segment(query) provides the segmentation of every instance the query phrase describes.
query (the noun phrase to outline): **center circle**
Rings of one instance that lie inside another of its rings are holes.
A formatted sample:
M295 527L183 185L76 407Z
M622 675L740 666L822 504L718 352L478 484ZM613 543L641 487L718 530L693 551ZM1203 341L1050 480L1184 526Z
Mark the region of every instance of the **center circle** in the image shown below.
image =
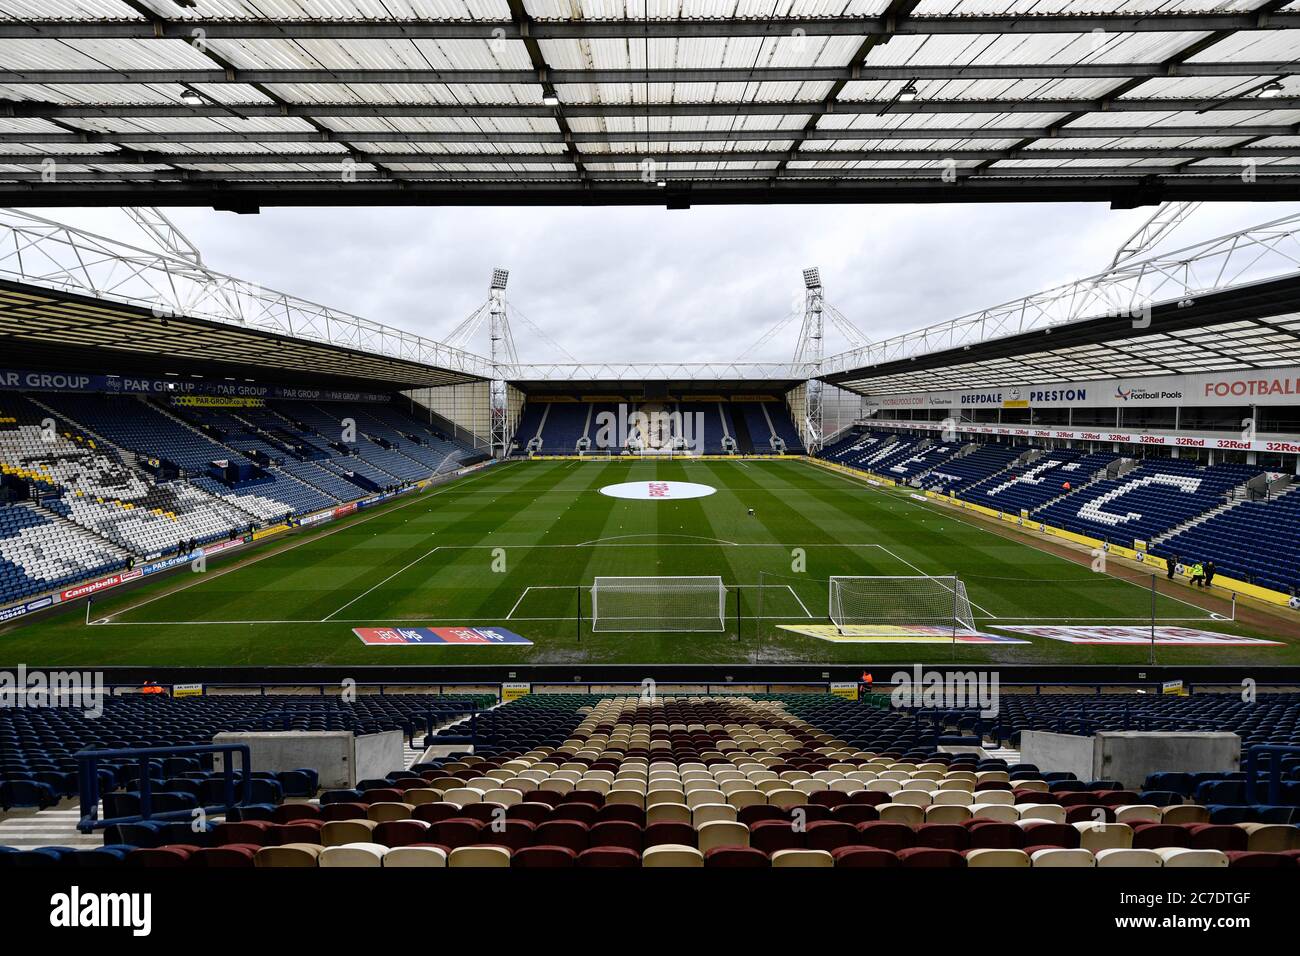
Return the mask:
M615 484L602 487L600 493L609 497L640 500L678 500L704 497L714 494L716 489L710 485L680 481L639 481Z

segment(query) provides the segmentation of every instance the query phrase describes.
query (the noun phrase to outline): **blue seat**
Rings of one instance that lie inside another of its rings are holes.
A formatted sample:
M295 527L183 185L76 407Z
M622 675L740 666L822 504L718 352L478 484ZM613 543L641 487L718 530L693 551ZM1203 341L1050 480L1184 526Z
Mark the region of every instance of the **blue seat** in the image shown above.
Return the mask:
M10 780L0 783L0 809L6 810L16 807L36 807L42 809L55 805L59 799L53 787L48 784L29 780Z
M122 865L127 855L136 847L123 845L111 845L90 849L77 850L72 856L71 865L78 867L96 868Z

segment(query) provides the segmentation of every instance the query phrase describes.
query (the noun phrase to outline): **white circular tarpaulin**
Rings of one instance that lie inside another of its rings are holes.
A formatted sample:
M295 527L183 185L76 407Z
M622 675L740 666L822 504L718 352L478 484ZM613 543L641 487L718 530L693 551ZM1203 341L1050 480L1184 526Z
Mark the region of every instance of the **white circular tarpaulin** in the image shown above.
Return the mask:
M713 486L696 483L680 481L638 481L611 485L600 488L600 493L610 497L641 500L679 500L704 497L714 494L716 490Z

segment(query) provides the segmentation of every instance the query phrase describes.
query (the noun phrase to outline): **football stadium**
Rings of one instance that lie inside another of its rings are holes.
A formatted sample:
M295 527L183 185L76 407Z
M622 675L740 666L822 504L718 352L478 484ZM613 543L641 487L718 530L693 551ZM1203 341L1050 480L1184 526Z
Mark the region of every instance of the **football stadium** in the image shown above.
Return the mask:
M1300 198L1300 13L1290 4L873 2L688 5L219 0L0 0L0 791L0 867L32 904L0 903L7 922L149 930L139 906L109 913L113 892L156 894L153 921L181 929L188 886L276 914L239 869L348 871L267 877L279 901L351 898L359 869L460 869L388 890L474 896L484 869L569 870L544 888L524 873L491 884L493 894L608 893L584 869L873 869L893 872L840 887L930 919L982 889L966 874L909 876L900 870L994 868L1023 901L1090 900L1078 927L1260 928L1282 918L1300 859L1300 220ZM511 299L512 264L478 248L470 314L432 335L217 270L170 207L249 217L268 207L612 207L662 207L802 205L809 210L934 203L1039 205L1108 203L1140 226L1091 273L938 321L906 321L886 334L834 303L840 274L805 261L789 263L792 304L744 319L749 350L683 362L628 344L620 361L576 359ZM1189 238L1198 219L1219 203L1255 204L1251 226ZM721 872L696 876L711 899L756 889ZM101 235L69 213L120 212L124 229ZM1017 877L1020 869L1115 871Z

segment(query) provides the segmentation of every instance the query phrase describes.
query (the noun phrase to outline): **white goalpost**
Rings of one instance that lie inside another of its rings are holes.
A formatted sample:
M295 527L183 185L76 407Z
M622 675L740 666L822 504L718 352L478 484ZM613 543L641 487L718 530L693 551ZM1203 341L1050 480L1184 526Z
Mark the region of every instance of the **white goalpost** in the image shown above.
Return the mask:
M832 576L829 582L829 617L841 634L860 632L875 635L932 635L942 633L966 633L975 631L973 614L964 583L956 576Z
M593 632L721 632L725 630L726 588L720 576L651 576L629 577L597 576L591 588L591 627Z

